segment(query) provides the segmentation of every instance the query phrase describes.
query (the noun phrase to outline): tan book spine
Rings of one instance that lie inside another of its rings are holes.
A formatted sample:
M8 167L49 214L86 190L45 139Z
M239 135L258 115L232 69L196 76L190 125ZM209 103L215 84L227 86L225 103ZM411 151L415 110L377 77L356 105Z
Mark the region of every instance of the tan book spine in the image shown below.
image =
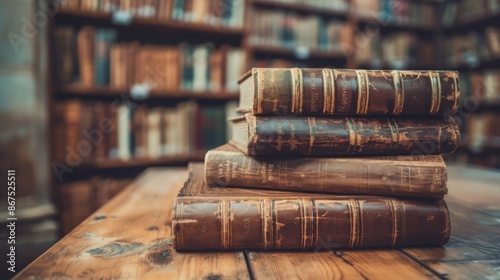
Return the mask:
M446 166L441 155L417 156L391 156L340 158L307 158L303 157L257 158L246 155L229 145L225 145L207 153L205 157L205 180L208 185L223 187L229 186L234 187L283 190L343 194L362 194L442 198L447 192L447 177Z
M450 221L449 212L444 201L440 199L405 199L375 196L346 196L299 194L284 192L261 191L235 188L215 191L203 184L201 176L203 166L191 170L191 177L180 192L174 203L172 227L177 251L224 250L268 250L385 247L418 246L436 246L445 244L450 238ZM209 190L199 193L195 191L200 188Z

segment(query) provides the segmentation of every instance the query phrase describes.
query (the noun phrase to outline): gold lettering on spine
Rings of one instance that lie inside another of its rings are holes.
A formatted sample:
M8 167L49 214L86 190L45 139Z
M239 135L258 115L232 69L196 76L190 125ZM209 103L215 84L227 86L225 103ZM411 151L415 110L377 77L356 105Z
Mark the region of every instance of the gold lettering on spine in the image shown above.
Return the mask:
M347 127L349 134L349 145L348 147L347 154L354 154L354 152L356 149L356 137L355 126L352 119L348 117L346 117Z
M262 113L263 109L262 110L263 93L265 86L262 85L264 82L265 73L262 73L266 70L260 69L259 69L255 71L256 79L255 78L256 84L255 82L257 97L257 111L258 113Z
M314 145L315 139L316 125L315 118L313 117L308 117L308 121L310 130L310 136L309 138L310 140L308 152L308 155L311 155L312 149Z
M334 114L335 110L335 89L336 91L335 84L335 70L330 70L331 88L331 114Z
M262 233L263 246L261 247L264 249L270 249L274 248L274 243L272 243L274 239L273 236L273 218L272 220L273 215L272 210L272 201L268 199L262 199L261 201L260 210L262 225L263 230Z
M328 69L322 69L323 92L323 104L322 113L325 114L329 114L330 110L329 106L331 102L330 103L331 93L330 86L328 82L329 80L329 73L330 73Z
M306 248L307 228L307 213L305 203L303 199L302 199L298 201L299 205L300 213L301 231L301 235L300 248L304 249Z
M394 83L395 101L395 107L394 105L393 115L400 115L402 111L403 107L404 99L404 92L402 80L401 76L399 71L392 71L393 79Z
M391 211L392 223L391 243L392 246L395 246L397 241L399 231L398 230L398 217L397 213L399 212L399 201L398 201L394 199L390 199L388 200L390 211Z
M293 110L292 113L299 114L303 113L303 100L304 96L303 89L303 83L302 70L298 68L293 68L292 72L293 86L293 98L295 103L292 106Z
M312 229L313 225L313 215L312 210L313 208L312 201L308 199L307 200L301 199L301 202L300 200L303 216L303 224L302 222L303 229L302 244L301 244L303 249L310 248L312 247L313 233Z
M397 124L393 118L389 118L386 120L388 120L391 132L391 143L389 153L391 154L395 154L398 148L399 140L399 133L398 129Z
M360 220L359 213L359 209L360 207L356 200L352 199L347 200L348 204L348 205L350 217L349 218L351 222L350 225L350 236L349 243L348 247L352 248L358 245L359 239L359 237L358 239L360 223L359 218Z
M357 77L358 87L358 92L357 109L356 114L361 115L363 115L367 114L368 98L368 83L367 74L365 70L356 70L355 72Z
M453 72L452 75L454 82L454 103L452 110L452 113L456 113L456 110L457 112L460 96L460 90L458 84L458 72Z
M221 220L222 233L221 234L221 242L222 248L227 249L228 249L230 244L229 243L229 215L230 207L228 207L229 202L224 200L222 200L219 204L221 216L220 218Z
M364 82L362 78L362 74L359 72L362 70L355 70L357 81L358 86L358 90L357 95L358 95L357 102L356 113L357 115L361 114L361 104L363 97Z
M365 93L364 108L363 113L364 115L368 114L368 110L370 97L369 84L370 86L369 77L369 76L367 72L365 71L363 71L365 84Z
M439 79L439 74L437 73L433 73L430 71L427 73L429 74L429 78L431 82L431 91L432 95L431 106L429 110L429 114L432 115L437 114L439 109L440 96L439 95L439 85L438 87Z

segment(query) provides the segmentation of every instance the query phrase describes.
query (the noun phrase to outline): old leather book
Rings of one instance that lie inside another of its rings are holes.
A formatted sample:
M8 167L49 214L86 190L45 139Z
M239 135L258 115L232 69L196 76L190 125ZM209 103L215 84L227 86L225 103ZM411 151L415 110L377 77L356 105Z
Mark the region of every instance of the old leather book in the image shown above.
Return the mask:
M296 249L347 248L374 247L429 246L446 244L450 236L450 219L446 203L441 199L404 199L376 196L344 196L231 188L208 187L204 182L202 163L189 165L190 177L180 192L174 203L172 226L175 240L175 248L180 251L223 250L273 250Z
M458 71L441 71L353 70L302 68L254 68L240 78L240 112L250 112L256 115L262 114L281 115L423 115L451 115L456 112L459 102Z
M208 151L205 157L205 181L209 186L253 188L341 194L360 194L423 197L441 198L447 193L447 177L446 166L441 155L378 156L373 157L327 158L295 157L252 157L246 155L231 145L227 144L212 150Z
M433 118L401 117L397 118L385 117L346 117L342 116L320 117L297 117L255 116L251 114L245 114L244 116L231 119L233 128L230 142L248 155L333 156L368 155L423 155L445 153L451 153L458 147L460 136L458 127L454 120L449 116L442 118Z

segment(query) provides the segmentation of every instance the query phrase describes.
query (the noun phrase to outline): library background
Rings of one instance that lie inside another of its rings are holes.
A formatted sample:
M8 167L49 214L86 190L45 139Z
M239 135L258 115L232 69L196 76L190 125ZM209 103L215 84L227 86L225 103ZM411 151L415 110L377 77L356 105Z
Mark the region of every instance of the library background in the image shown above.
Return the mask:
M500 0L407 1L403 0L217 0L213 1L197 0L60 0L54 1L0 0L0 112L1 116L0 161L2 182L7 182L7 169L16 169L17 263L21 269L110 199L149 166L186 166L189 161L202 161L205 151L225 143L229 132L226 119L234 115L238 102L238 78L252 67L319 67L375 69L460 70L461 105L455 118L461 129L461 145L456 153L446 158L448 164L480 166L491 169L500 169L500 129L498 125L500 104ZM7 209L7 191L1 191L2 209ZM7 220L7 211L2 211L2 224Z

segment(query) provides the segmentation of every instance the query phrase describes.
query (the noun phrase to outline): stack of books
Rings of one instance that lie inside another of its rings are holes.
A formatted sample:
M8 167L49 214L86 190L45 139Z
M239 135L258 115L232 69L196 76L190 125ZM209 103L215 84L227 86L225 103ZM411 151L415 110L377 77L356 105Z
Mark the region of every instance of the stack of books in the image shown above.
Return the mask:
M174 202L173 229L176 249L180 251L207 250L261 250L422 246L435 246L445 244L450 236L450 220L448 210L443 198L447 191L447 168L440 153L452 153L459 145L459 129L451 116L456 112L459 102L458 73L451 71L388 71L309 69L276 69L254 68L240 79L240 97L239 112L245 114L232 120L232 136L230 143L207 152L204 165L190 164L190 176Z

